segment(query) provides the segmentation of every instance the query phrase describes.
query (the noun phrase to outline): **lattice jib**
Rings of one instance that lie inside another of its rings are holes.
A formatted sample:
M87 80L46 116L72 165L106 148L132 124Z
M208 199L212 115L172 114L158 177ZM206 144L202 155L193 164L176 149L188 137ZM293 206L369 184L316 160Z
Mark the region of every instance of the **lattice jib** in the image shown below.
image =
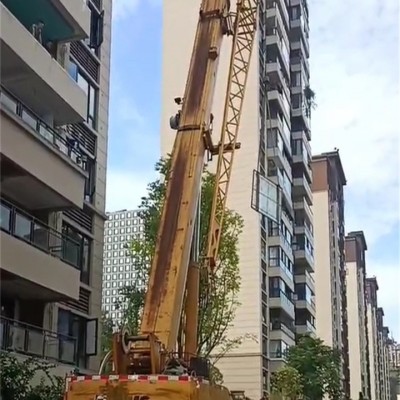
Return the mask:
M231 55L223 119L220 138L216 176L216 186L214 194L208 241L208 250L207 254L210 268L214 268L218 251L225 209L235 150L238 146L237 142L240 122L250 62L254 41L257 22L257 10L258 0L243 0L238 2L236 16L234 26L234 32Z

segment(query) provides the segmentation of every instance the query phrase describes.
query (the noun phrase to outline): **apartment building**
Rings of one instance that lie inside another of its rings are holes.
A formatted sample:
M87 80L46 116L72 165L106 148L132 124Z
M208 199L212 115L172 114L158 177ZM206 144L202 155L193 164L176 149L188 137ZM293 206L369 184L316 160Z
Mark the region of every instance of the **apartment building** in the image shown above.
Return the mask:
M351 396L352 399L358 398L361 392L363 399L371 399L370 364L368 338L368 322L366 296L366 256L367 246L363 231L356 232L350 232L345 238L345 257L347 269L347 283L346 287L347 295L347 301L349 352L350 382Z
M317 337L321 338L326 344L341 351L343 372L343 389L346 397L350 397L350 381L348 335L347 300L346 291L345 239L344 218L344 187L346 183L346 178L338 150L313 156L312 163L313 182L312 187L313 196L314 234L318 239L315 244L315 271L314 275L316 299L316 327Z
M237 153L228 195L228 206L243 216L245 224L240 240L241 289L239 299L241 305L236 314L235 323L229 332L230 338L251 334L258 340L248 340L221 360L218 365L224 375L224 381L231 390L245 390L248 397L259 398L269 391L269 374L284 364L284 350L295 343L296 333L314 332L314 285L310 273L314 270L311 202L312 204L310 157L310 102L306 96L309 79L309 35L308 8L306 0L260 0L259 5L258 33L247 83L247 90L241 120L240 149ZM200 2L189 2L185 0L163 1L163 73L161 139L162 155L171 152L174 138L168 123L170 116L177 112L173 99L183 95L198 16ZM258 171L256 178L278 189L278 212L274 219L251 208L254 169ZM227 38L219 55L219 70L213 107L215 137L222 120L231 43Z
M393 369L400 369L400 344L396 342L392 337L388 342L388 347L389 359L390 367Z
M377 329L378 339L377 337L378 345L378 366L379 378L378 382L379 386L380 400L386 400L390 399L390 370L388 348L389 334L389 330L384 324L384 311L382 307L377 307Z
M100 335L98 324L101 308L102 269L107 148L110 51L111 27L111 0L70 1L66 0L20 1L2 0L0 4L1 26L1 88L0 92L1 108L1 233L1 347L21 355L28 354L49 359L59 365L60 374L77 367L82 371L97 370L99 363L98 347Z
M369 358L370 376L371 396L371 400L376 400L380 399L379 379L379 362L378 343L377 320L377 310L378 306L377 297L377 293L379 289L378 283L376 277L368 277L366 280L366 291L367 323Z
M119 320L121 317L121 312L115 306L118 299L119 289L127 285L135 283L140 284L142 283L137 281L135 271L133 270L132 259L130 255L127 251L127 246L135 239L143 239L143 221L139 215L139 210L120 210L113 212L107 212L107 220L105 224L104 237L103 274L102 309L114 320Z

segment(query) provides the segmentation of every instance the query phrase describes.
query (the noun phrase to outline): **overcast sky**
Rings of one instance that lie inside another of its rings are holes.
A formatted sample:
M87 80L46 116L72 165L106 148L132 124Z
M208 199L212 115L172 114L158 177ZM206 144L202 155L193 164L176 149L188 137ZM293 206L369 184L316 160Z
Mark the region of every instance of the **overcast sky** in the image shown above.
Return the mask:
M397 0L349 0L345 3L331 0L310 0L311 86L316 93L317 108L313 111L312 126L312 148L314 154L339 148L348 183L345 191L346 231L363 230L367 241L367 271L370 276L376 275L380 286L378 300L385 310L385 322L400 341L399 295L400 273L399 240L400 236L399 191L399 125L397 119L400 112L399 91L399 13ZM109 161L107 187L107 211L136 208L146 191L146 184L154 178L153 166L160 154L159 137L161 86L161 0L114 0L111 98L109 144Z

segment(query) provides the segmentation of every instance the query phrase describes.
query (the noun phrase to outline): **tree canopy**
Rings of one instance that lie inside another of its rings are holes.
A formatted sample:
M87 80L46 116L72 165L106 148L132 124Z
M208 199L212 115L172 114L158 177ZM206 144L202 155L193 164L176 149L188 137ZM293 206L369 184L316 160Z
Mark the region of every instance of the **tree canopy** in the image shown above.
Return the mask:
M342 399L341 367L341 357L339 351L324 344L321 339L308 336L304 336L299 339L297 344L291 347L287 350L286 357L287 366L294 369L299 373L303 396L313 400L320 400L326 395L333 400Z
M15 356L7 352L0 352L0 398L4 400L61 400L63 396L65 380L62 378L51 373L55 366L50 364L43 360L32 358L28 358L22 361L18 360ZM32 384L34 378L40 378L38 384Z
M214 363L227 352L240 345L246 337L228 338L227 332L234 319L236 310L239 304L237 295L240 289L240 282L238 248L238 240L243 227L243 219L234 211L227 209L222 230L219 255L215 272L213 291L209 290L209 281L205 273L206 269L200 267L201 274L200 281L198 340L198 354L205 357L212 356ZM129 245L127 250L132 259L132 267L137 276L131 285L126 286L120 290L120 297L116 305L122 314L121 323L128 326L133 335L138 332L147 286L148 271L155 249L157 234L166 193L166 186L170 169L170 156L158 161L155 167L156 171L160 174L160 178L148 184L146 196L141 199L140 214L144 224L143 237L136 237ZM215 180L215 176L208 172L204 172L202 181L200 223L200 260L204 260L206 253L208 232Z

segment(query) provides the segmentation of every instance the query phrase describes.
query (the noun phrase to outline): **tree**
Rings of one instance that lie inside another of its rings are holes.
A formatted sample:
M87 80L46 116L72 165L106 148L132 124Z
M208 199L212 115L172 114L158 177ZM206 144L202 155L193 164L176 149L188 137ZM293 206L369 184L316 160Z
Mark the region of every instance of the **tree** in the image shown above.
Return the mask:
M113 320L109 317L107 313L103 312L101 316L101 323L102 327L101 334L101 356L103 357L111 350L112 346L112 336L113 332L114 324Z
M211 292L205 268L201 268L200 285L198 339L198 354L205 357L212 357L215 364L225 353L239 346L249 335L232 339L227 338L227 332L234 319L236 310L239 305L237 296L240 288L240 282L238 248L238 238L243 228L243 219L235 212L227 208L221 237L219 257L215 271L213 290ZM148 185L147 194L142 200L140 207L140 215L144 222L143 239L137 238L129 245L128 252L132 258L133 268L136 273L136 278L134 283L121 289L117 307L122 313L122 323L128 325L133 334L137 332L144 303L145 292L147 285L148 269L154 253L161 213L166 193L166 185L168 178L171 164L169 156L157 162L155 168L161 177ZM206 251L208 230L215 180L215 176L208 172L204 172L202 183L200 223L200 260L204 260Z
M308 336L304 336L299 339L298 343L287 350L286 356L287 366L296 369L301 377L301 382L304 396L312 400L320 400L327 394L331 400L337 400L342 397L341 380L341 356L338 350L325 345L321 339Z
M295 368L288 366L286 366L278 371L272 375L271 380L272 393L277 394L286 398L293 399L297 399L302 397L303 389L302 378L299 372Z
M55 366L48 363L42 360L33 358L29 358L23 361L19 361L15 356L7 352L0 352L0 398L6 400L62 400L64 391L64 379L51 373ZM32 381L40 376L39 384L33 386Z

